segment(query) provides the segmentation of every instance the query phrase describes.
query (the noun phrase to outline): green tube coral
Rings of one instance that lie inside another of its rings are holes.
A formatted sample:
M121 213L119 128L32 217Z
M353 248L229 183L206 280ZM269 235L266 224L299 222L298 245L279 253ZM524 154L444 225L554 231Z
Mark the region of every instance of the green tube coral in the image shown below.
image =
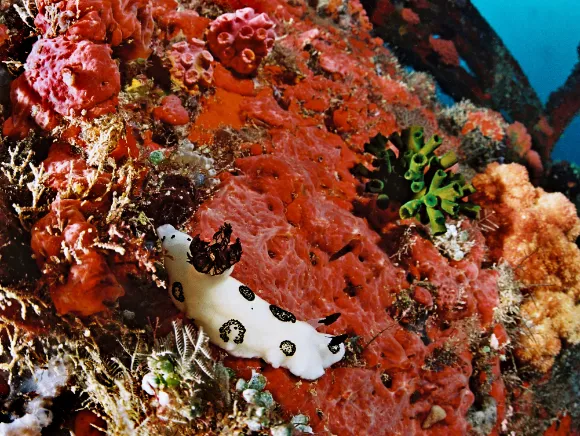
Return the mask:
M359 163L352 170L353 174L368 180L365 186L365 191L372 194L377 194L377 206L385 210L393 200L400 204L399 214L402 219L416 218L425 224L429 224L434 234L444 233L446 229L445 222L445 215L456 218L460 213L472 217L477 217L480 207L465 201L467 197L475 192L475 188L466 182L462 175L453 173L448 170L459 160L454 152L450 151L440 156L435 155L435 150L442 144L443 138L438 135L434 135L426 141L422 127L414 126L399 134L395 133L388 138L381 134L374 137L365 146L365 152L373 154L372 170ZM399 150L399 159L389 147L390 143Z
M433 135L426 144L426 145L419 150L418 154L421 155L425 156L429 155L435 151L435 149L439 147L442 143L442 139L441 137L437 135Z

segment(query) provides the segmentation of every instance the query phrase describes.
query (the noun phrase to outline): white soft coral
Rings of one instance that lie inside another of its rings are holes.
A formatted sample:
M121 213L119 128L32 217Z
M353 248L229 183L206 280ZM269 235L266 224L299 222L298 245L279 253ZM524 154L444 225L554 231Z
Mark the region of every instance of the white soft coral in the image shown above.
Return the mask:
M60 358L54 358L49 361L47 368L36 368L33 375L34 390L38 396L29 402L26 406L26 414L13 420L11 423L0 423L0 435L5 436L40 436L43 429L52 423L52 412L48 409L52 404L52 399L60 394L62 389L67 383L71 375L69 366Z

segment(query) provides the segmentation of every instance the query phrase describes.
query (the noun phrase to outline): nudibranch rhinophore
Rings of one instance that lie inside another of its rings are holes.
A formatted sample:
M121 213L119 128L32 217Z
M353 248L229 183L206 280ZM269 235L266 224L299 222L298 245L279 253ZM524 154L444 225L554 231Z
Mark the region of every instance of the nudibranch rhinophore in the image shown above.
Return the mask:
M267 302L254 293L250 288L231 276L233 266L241 257L242 250L239 240L230 245L231 226L225 223L214 236L212 244L200 240L199 236L192 237L167 224L157 229L164 251L165 266L169 276L169 291L174 304L207 333L211 341L235 356L247 358L261 358L276 368L283 366L295 375L305 379L313 380L322 376L326 368L341 360L344 355L346 335L332 336L318 332L310 323L297 320L292 313ZM339 318L337 313L319 320L320 325L327 325Z

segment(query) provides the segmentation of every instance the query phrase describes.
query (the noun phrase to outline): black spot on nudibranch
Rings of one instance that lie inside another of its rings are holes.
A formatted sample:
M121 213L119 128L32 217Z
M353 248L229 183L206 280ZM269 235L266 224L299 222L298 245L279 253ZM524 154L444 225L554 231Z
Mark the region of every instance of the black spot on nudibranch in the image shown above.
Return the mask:
M340 344L344 343L348 338L348 334L344 334L332 338L328 346L329 351L333 354L337 354L340 350Z
M244 285L242 285L239 287L239 291L240 293L246 300L251 301L255 300L255 295L253 291L248 287Z
M172 286L172 291L171 289L172 294L175 299L176 300L180 302L184 302L185 300L182 283L178 282L174 282Z
M220 334L220 338L225 342L228 342L230 338L230 333L234 332L236 335L232 341L237 344L242 344L244 340L244 336L246 332L246 329L240 321L232 319L222 325L219 330Z
M290 341L288 340L283 340L280 345L280 349L285 355L289 357L294 355L296 351L296 345Z
M295 323L296 321L296 317L290 312L280 308L280 307L274 305L270 305L269 307L272 314L279 320L283 322L290 322Z
M329 351L333 354L337 354L340 350L340 345L335 345L329 344L328 347Z
M166 237L167 236L163 236L161 240L163 243L165 241Z
M175 238L175 234L171 236L171 239L174 239Z
M347 338L348 340L348 336L347 334L343 334L332 338L330 342L331 345L338 345L346 341Z

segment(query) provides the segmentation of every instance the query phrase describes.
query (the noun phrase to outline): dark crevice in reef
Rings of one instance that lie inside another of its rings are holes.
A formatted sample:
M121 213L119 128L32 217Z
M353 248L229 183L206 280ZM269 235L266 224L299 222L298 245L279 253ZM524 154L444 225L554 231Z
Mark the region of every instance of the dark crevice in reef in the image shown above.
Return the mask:
M339 250L330 256L329 261L334 261L353 251L360 243L359 241L355 240L351 240L349 243Z

